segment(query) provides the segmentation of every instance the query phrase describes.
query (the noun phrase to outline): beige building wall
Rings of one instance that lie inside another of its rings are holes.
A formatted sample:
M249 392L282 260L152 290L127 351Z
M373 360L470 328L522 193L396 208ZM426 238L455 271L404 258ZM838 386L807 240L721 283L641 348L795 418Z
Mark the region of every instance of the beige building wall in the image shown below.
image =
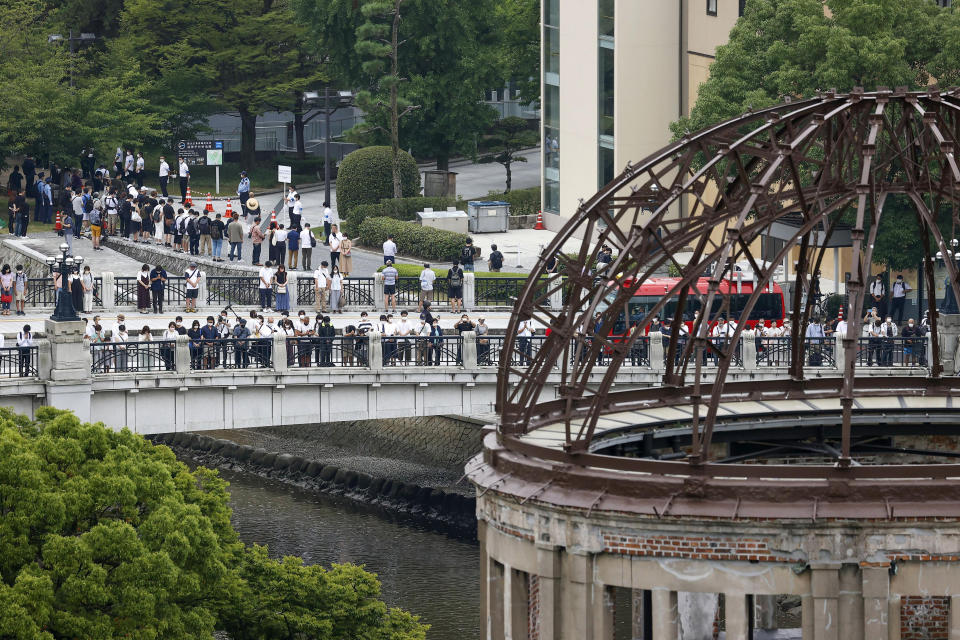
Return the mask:
M614 49L615 62L614 81L614 175L619 174L627 163L640 161L667 144L671 137L669 123L686 114L694 103L700 84L707 78L716 47L726 42L730 30L739 16L739 0L717 0L717 16L707 15L705 0L615 0ZM544 206L545 221L550 229L557 230L575 213L581 199L588 200L599 189L599 53L598 0L558 0L560 44L559 165L560 195L559 215L551 215Z

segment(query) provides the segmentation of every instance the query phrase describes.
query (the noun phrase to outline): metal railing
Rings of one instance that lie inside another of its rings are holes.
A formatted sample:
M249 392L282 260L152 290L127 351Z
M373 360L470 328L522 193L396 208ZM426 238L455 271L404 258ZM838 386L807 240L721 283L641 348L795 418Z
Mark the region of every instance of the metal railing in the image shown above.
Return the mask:
M38 375L37 369L38 359L38 348L34 346L32 347L6 347L0 348L0 378L35 377Z
M463 342L461 336L452 336L422 337L383 337L381 346L384 366L447 366L451 365L460 366L463 361Z
M396 287L397 304L401 306L418 306L421 298L421 287L419 278L415 277L398 277ZM438 278L433 282L432 300L432 304L449 304L449 286L448 281L444 278Z
M56 302L56 289L52 278L29 278L27 284L27 289L25 297L25 304L28 306L55 306ZM94 277L93 306L103 308L102 292L103 288L102 277L98 276Z
M121 276L114 276L114 298L116 306L137 306L138 281L137 277ZM164 305L185 305L186 293L186 279L182 276L168 276L164 291Z
M135 372L152 372L175 371L175 341L163 340L154 341L111 343L94 343L90 345L91 355L91 372L97 374Z
M899 337L859 338L856 365L860 367L880 366L885 367L906 367L927 366L926 348L927 342L927 337Z
M287 338L286 343L288 366L292 368L333 367L368 367L369 341L365 336L360 337L350 336L320 337L314 336Z
M188 346L190 357L190 368L195 370L270 368L273 363L273 341L268 338L252 338L248 339L225 338L208 340L190 340Z
M207 287L206 304L225 305L230 304L259 306L259 277L218 276L208 276L206 280Z
M526 282L527 278L505 277L490 277L488 278L478 278L474 279L476 306L512 306Z
M503 350L507 336L488 336L477 336L477 357L479 366L498 366L506 355ZM541 335L524 338L518 337L513 344L513 350L509 353L510 365L515 366L527 366L539 351L546 337Z
M754 338L756 346L756 362L758 366L779 367L789 366L791 362L793 338L789 336L779 337L758 337ZM805 366L816 367L836 367L835 337L821 338L803 338L803 356L805 360Z
M375 307L374 278L370 277L351 278L342 280L342 297L344 306L359 307ZM297 304L302 307L315 305L316 295L314 278L299 278L297 282Z

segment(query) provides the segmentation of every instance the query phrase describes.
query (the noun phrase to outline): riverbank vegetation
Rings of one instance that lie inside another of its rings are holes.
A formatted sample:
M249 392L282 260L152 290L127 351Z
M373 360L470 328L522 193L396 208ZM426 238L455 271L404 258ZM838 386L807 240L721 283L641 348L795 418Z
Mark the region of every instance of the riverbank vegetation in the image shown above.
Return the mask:
M0 524L0 636L14 638L130 638L209 639L218 630L237 640L268 638L368 638L372 640L421 640L428 629L413 615L382 603L377 577L354 565L310 566L295 557L270 559L266 547L244 545L231 525L226 482L204 467L192 472L168 450L126 430L117 433L98 424L82 423L71 412L41 408L34 421L0 407L0 498L4 514Z

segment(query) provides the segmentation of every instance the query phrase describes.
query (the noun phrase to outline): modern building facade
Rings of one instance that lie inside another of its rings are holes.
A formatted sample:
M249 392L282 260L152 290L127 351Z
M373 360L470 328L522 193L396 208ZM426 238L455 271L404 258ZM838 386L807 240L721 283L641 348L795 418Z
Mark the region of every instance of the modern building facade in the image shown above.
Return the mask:
M699 86L706 79L717 47L727 41L729 32L742 12L745 0L543 0L542 5L542 79L543 153L542 202L545 221L549 229L557 229L575 212L581 198L586 199L615 176L629 161L637 162L664 146L670 139L669 123L688 113L696 99Z

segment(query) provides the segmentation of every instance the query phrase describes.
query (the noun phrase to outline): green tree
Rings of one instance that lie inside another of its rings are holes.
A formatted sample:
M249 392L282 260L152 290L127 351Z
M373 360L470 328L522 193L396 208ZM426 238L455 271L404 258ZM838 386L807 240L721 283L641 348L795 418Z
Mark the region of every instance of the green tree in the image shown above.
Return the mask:
M848 91L859 85L871 91L878 86L924 88L936 77L942 83L960 80L960 14L939 7L929 0L747 0L744 14L731 31L728 43L719 47L707 81L702 84L690 115L670 125L675 138L753 109L757 109L782 102L785 97L810 97L822 88ZM918 230L912 206L901 198L889 198L877 234L873 260L897 269L915 268L919 263L923 246L916 241Z
M491 153L481 158L481 163L498 163L504 166L506 173L506 185L505 192L510 193L512 185L512 175L511 166L513 162L527 162L527 157L515 155L521 150L535 146L539 141L539 133L530 129L527 121L518 117L507 117L497 122L491 130L487 138L487 144Z
M347 155L340 164L337 182L337 206L341 216L346 219L356 206L364 204L378 204L382 199L394 197L394 172L398 163L394 162L392 148L384 146L371 146L359 149ZM413 158L404 151L399 151L399 167L401 183L401 197L415 197L420 191L420 177L419 170Z
M192 472L170 451L126 430L117 433L98 424L82 423L71 413L43 407L34 421L0 407L0 496L4 513L0 521L0 637L49 640L57 638L106 638L207 639L217 630L230 630L236 638L316 638L343 637L398 640L422 640L426 629L414 616L387 608L379 600L379 583L358 567L335 565L331 570L305 566L297 559L270 560L263 547L245 548L231 525L226 484L215 472L202 468Z
M496 53L497 59L496 67L500 70L502 82L513 83L519 90L522 104L540 103L540 61L541 51L540 0L500 0L495 6L495 20L500 36Z

